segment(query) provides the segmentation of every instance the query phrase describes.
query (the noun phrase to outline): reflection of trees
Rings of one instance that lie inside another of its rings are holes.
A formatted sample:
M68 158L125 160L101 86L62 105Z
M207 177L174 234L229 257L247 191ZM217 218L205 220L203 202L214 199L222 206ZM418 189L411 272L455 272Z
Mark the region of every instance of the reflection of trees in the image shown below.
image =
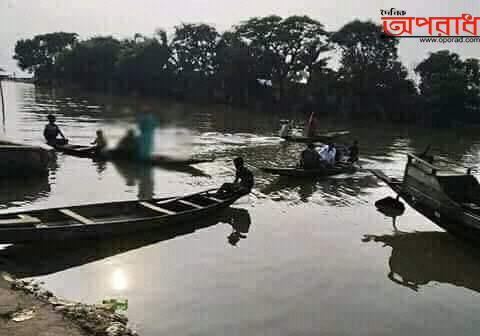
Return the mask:
M388 276L391 281L416 291L431 282L449 283L455 286L467 288L480 293L480 266L478 262L480 255L480 251L468 245L445 232L414 232L380 236L368 235L364 238L364 242L379 242L393 249L388 263L390 268Z
M360 196L364 196L369 193L366 189L378 186L378 180L370 175L365 175L361 176L352 176L343 178L339 177L318 179L300 178L293 178L279 177L269 184L264 187L261 192L268 195L272 195L275 200L292 200L292 196L298 195L299 200L303 202L309 202L314 194L319 194L323 201L331 205L338 206L346 206L358 201Z
M197 230L221 223L232 225L234 232L239 232L246 238L245 234L250 226L251 220L248 210L237 208L228 208L208 218L161 229L154 231L110 239L70 242L63 244L44 244L12 245L0 251L0 268L20 278L46 275L89 263L145 246L172 239L176 237L193 233Z

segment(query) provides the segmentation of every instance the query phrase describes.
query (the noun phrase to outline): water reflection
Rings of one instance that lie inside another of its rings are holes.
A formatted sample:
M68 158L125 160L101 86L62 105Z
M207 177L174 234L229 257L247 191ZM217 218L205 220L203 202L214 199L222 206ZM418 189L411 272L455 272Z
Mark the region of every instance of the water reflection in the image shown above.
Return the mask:
M0 251L0 269L10 273L20 278L41 276L62 271L74 267L89 263L145 246L172 239L181 236L191 234L200 229L210 227L220 223L230 224L234 232L238 232L245 238L251 224L250 214L247 210L239 208L228 208L214 216L189 224L183 224L160 231L142 233L130 236L96 241L72 242L54 245L50 244L11 245ZM119 288L128 286L127 278L124 273L113 273L112 278L113 286ZM228 242L231 243L229 234Z
M394 283L416 291L432 282L446 283L480 292L480 265L478 261L480 257L480 250L468 245L445 232L414 232L410 233L400 233L389 235L366 235L363 241L380 243L392 248L391 255L389 259L389 269L388 278Z
M117 291L123 291L127 289L128 285L128 281L126 273L122 269L118 268L113 271L111 280L112 288Z
M273 200L282 201L288 201L313 202L322 204L326 203L335 206L348 206L362 201L361 197L366 196L369 188L377 187L379 184L378 180L369 174L361 175L358 174L353 176L316 179L304 179L280 177L274 179L273 181L262 188L261 192L270 196Z
M48 197L51 190L48 176L44 175L26 178L20 180L10 179L0 179L0 209L23 205L31 203L41 198Z

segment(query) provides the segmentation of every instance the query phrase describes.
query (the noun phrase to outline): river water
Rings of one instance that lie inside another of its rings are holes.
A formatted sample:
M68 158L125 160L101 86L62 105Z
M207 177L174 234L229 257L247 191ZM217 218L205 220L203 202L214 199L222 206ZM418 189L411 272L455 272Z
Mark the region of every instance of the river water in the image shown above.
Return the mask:
M474 335L480 329L480 253L448 234L408 207L404 215L394 220L376 211L374 201L392 194L386 186L365 171L313 181L284 180L263 173L255 167L294 163L302 145L286 144L276 138L279 116L273 113L257 113L218 106L197 106L135 98L108 97L74 91L41 89L28 84L6 82L4 86L7 106L7 136L40 143L46 115L53 112L72 143L88 144L97 129L103 128L113 146L127 128L135 125L135 113L148 105L157 118L156 151L173 155L216 155L216 161L180 171L104 164L59 154L47 179L0 182L0 208L4 211L184 194L214 187L233 178L232 159L242 155L255 173L256 183L254 192L214 218L192 223L163 232L142 234L107 241L45 246L4 246L0 254L0 268L22 277L37 279L59 296L88 303L97 303L110 298L128 299L127 315L133 328L143 335L426 335ZM363 167L384 169L390 175L401 176L407 152L421 151L431 142L440 155L467 164L479 164L480 138L472 131L434 131L371 123L349 125L322 121L324 129L349 128L360 141Z

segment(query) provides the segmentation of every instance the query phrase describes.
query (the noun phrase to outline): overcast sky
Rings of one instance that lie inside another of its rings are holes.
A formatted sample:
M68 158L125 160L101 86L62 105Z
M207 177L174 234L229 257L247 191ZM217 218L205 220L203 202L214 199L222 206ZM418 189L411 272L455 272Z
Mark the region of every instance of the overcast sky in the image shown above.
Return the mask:
M249 17L274 14L285 16L296 14L308 15L324 24L328 30L336 30L346 23L357 18L363 20L370 19L380 23L380 9L388 9L392 7L407 11L407 16L459 16L463 13L469 13L475 16L480 16L480 0L438 0L434 1L408 0L386 2L374 0L339 0L335 1L309 0L180 0L173 1L158 0L0 0L0 67L6 68L8 72L18 71L16 64L12 57L15 43L18 39L31 37L37 34L59 31L76 32L82 38L105 34L121 37L133 36L136 32L150 35L159 27L171 32L174 26L183 22L201 22L214 25L220 32ZM480 57L480 43L462 44L422 44L417 40L403 39L400 45L400 53L402 61L410 69L428 55L428 52L441 49L449 49L459 53L464 57Z

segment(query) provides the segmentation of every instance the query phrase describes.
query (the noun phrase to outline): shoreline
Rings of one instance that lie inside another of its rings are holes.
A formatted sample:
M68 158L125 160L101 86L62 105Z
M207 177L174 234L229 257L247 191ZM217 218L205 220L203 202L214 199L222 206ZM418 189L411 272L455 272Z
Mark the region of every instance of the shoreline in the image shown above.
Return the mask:
M34 280L16 280L9 274L0 272L0 335L19 336L39 336L43 335L54 336L137 336L136 332L127 327L128 321L126 316L115 312L112 308L106 305L91 305L65 300L57 297L51 292L42 288L39 283Z

